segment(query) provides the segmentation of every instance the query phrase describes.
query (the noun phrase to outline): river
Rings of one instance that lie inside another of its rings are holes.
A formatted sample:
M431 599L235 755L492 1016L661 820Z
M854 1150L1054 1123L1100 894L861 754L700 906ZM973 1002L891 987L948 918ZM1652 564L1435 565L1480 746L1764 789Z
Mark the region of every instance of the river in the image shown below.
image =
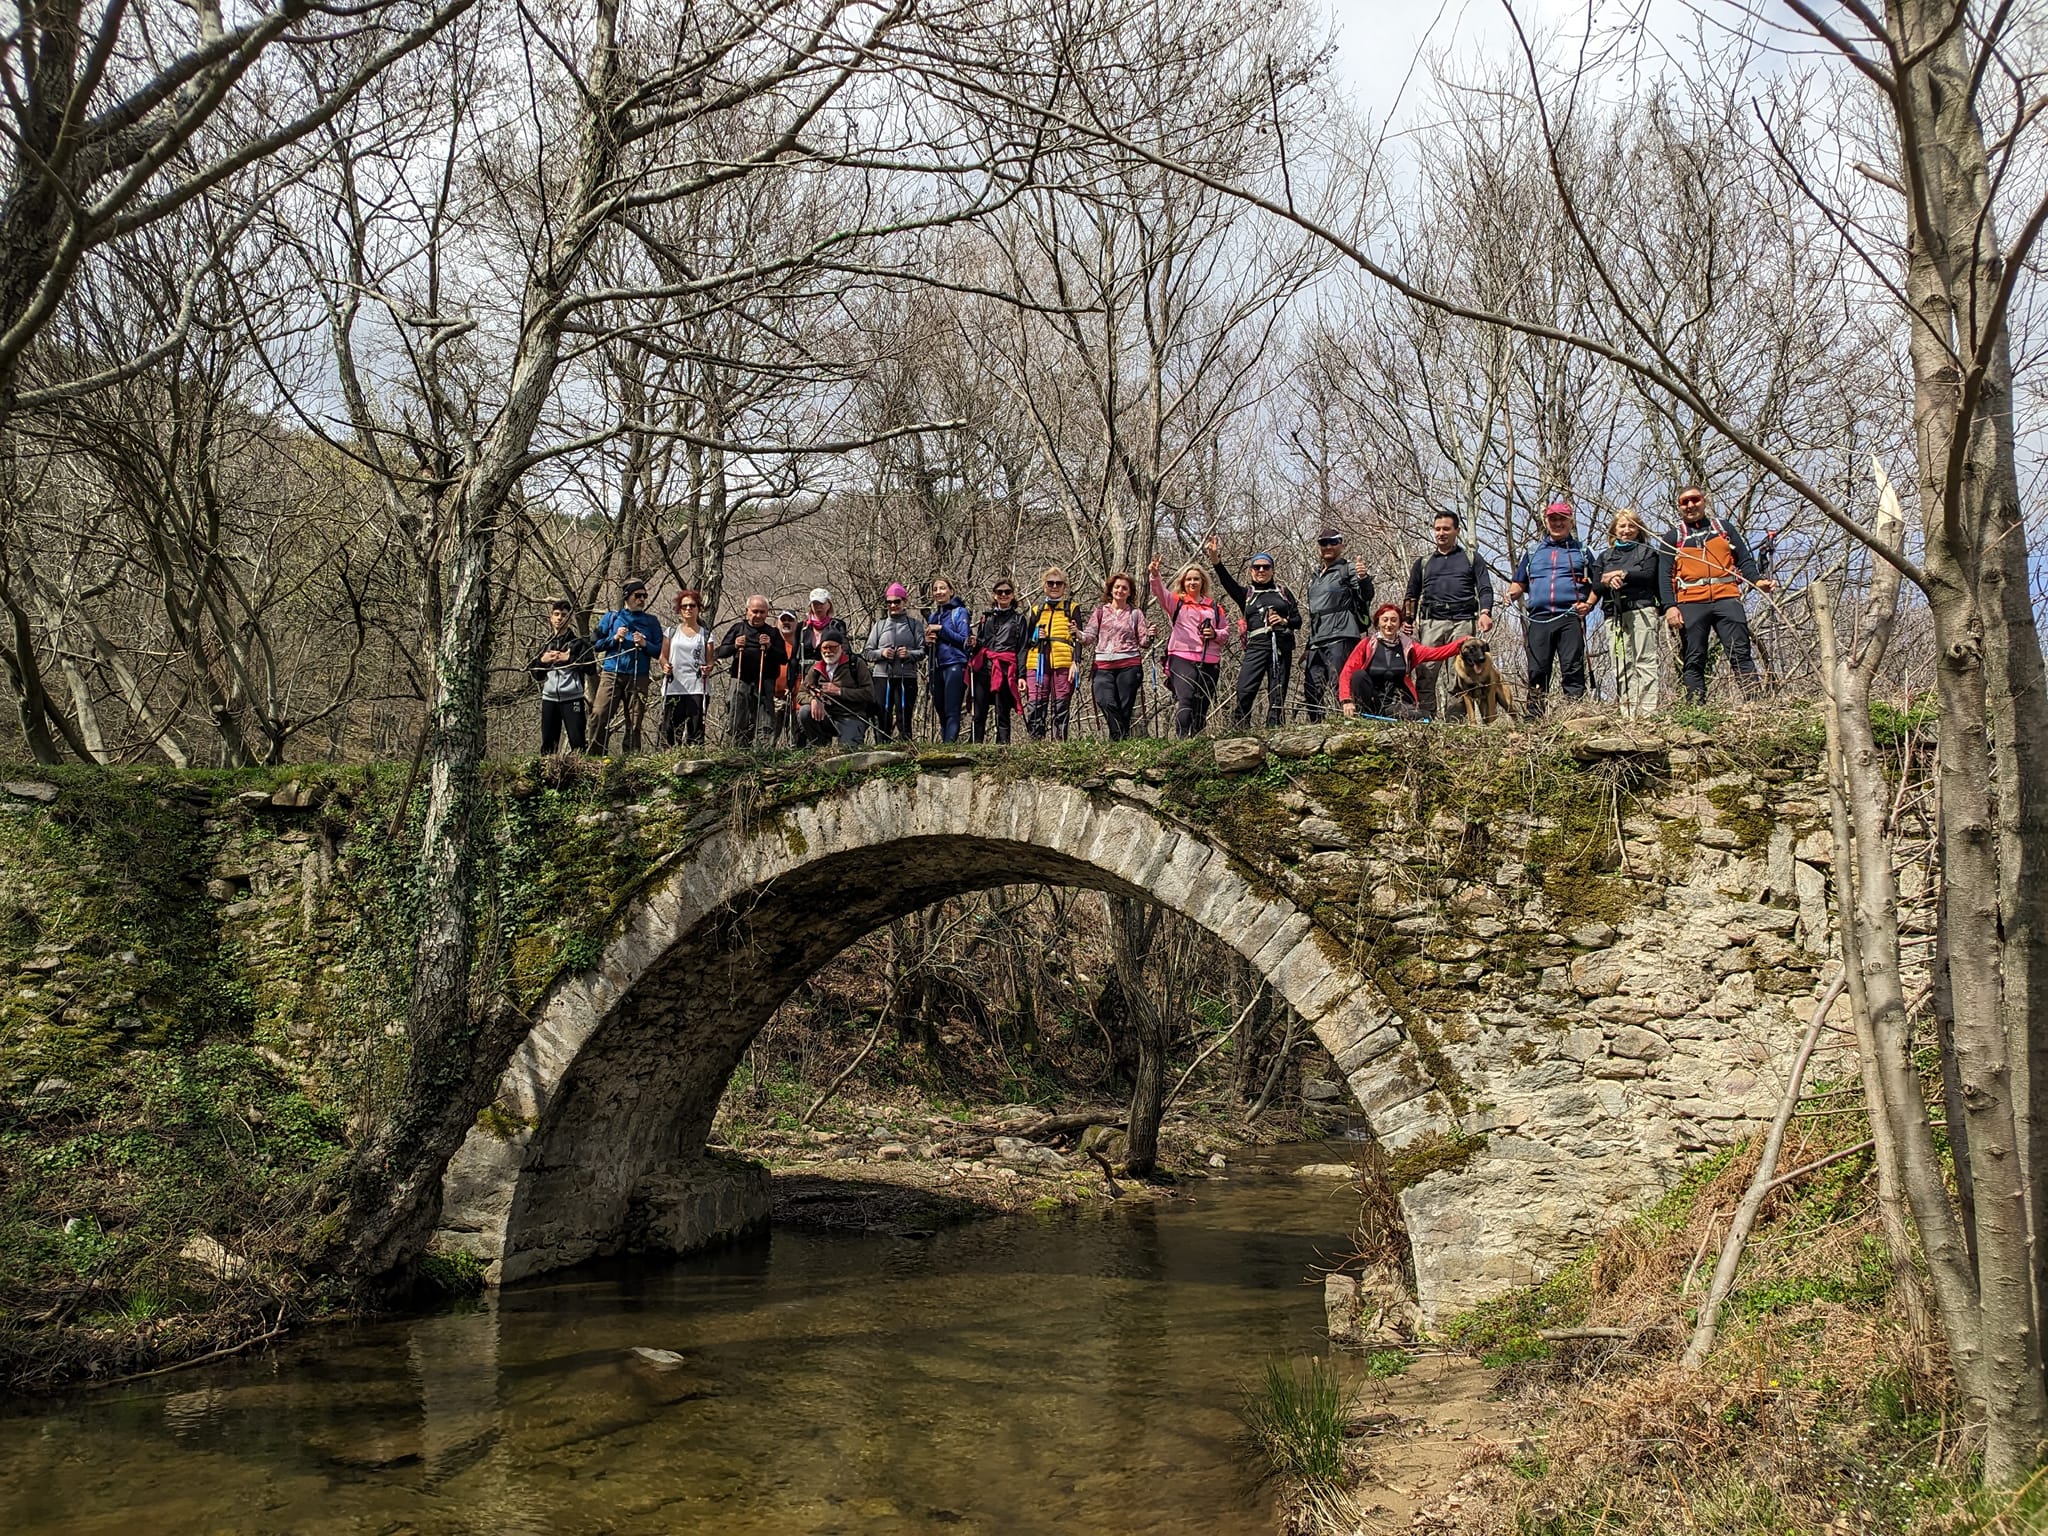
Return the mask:
M1357 1206L1350 1185L1288 1176L1299 1163L1331 1160L1332 1148L1296 1147L1241 1153L1223 1178L1190 1183L1184 1197L974 1222L913 1238L786 1231L691 1261L583 1266L431 1317L315 1331L274 1351L0 1417L0 1529L12 1533L374 1533L381 1535L716 1532L723 1536L1036 1536L1158 1532L1269 1536L1274 1525L1242 1440L1235 1393L1269 1356L1320 1349L1321 1301L1310 1267L1344 1251ZM635 1346L680 1352L682 1367L655 1371L631 1360Z

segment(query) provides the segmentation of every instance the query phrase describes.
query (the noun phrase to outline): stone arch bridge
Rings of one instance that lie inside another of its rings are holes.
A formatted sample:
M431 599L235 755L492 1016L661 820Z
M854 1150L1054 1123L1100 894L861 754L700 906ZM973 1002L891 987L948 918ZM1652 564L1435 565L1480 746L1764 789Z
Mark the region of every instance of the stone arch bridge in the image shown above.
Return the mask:
M701 816L612 921L594 964L559 978L545 994L488 1110L447 1169L441 1247L475 1253L504 1281L630 1247L688 1249L747 1211L727 1164L703 1152L722 1091L751 1039L784 999L839 950L886 921L963 892L1034 880L1141 896L1179 912L1243 954L1316 1032L1376 1138L1421 1174L1400 1193L1424 1308L1436 1313L1532 1280L1677 1180L1690 1154L1740 1135L1775 1104L1801 1004L1816 992L1828 942L1816 793L1804 767L1745 769L1702 743L1643 737L1505 748L1507 738L1439 732L1425 775L1394 732L1298 730L1161 752L1008 759L955 752L857 754L813 771L813 789L754 816ZM681 764L672 793L687 794L702 764Z

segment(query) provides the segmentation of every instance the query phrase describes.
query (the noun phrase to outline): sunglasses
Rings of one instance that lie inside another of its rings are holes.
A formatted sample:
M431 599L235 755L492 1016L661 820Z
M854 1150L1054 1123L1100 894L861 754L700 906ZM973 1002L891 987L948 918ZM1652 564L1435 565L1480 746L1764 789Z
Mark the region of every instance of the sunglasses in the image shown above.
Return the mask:
M1065 587L1066 582L1059 580L1049 580L1045 584L1048 590Z
M1333 548L1342 547L1344 540L1319 540L1318 545L1322 548Z
M1252 562L1249 568L1254 571L1268 571L1273 568L1271 564L1266 562Z
M687 611L698 609L701 605L695 602L684 602L678 605L680 610Z
M1694 497L1689 498L1681 498L1678 504L1681 506L1697 506L1704 505L1704 498Z
M1013 588L1005 587L993 589L993 595L998 597L1011 596L1014 592Z
M889 606L900 606L908 600L901 598L886 599Z

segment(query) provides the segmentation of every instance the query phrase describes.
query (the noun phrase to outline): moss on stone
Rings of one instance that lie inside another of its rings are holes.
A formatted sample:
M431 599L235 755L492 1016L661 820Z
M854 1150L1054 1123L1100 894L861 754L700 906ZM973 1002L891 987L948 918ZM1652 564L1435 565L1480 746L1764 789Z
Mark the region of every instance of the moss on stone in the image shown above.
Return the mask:
M1748 800L1759 798L1753 789L1740 783L1715 785L1706 791L1706 798L1716 809L1720 822L1736 836L1739 848L1752 852L1767 845L1776 824L1765 805L1745 805Z
M1461 1168L1486 1149L1488 1142L1484 1135L1445 1134L1431 1131L1425 1133L1403 1149L1388 1156L1388 1180L1395 1193L1407 1189L1436 1173L1454 1171Z

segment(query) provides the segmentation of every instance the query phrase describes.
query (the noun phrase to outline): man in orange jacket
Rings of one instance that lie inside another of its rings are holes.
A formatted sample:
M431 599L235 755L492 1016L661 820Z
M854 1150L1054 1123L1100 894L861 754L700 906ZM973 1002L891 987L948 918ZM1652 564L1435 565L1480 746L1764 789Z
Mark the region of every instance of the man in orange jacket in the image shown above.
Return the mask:
M1761 574L1756 558L1739 531L1711 515L1706 494L1699 486L1685 486L1676 496L1681 522L1668 537L1661 570L1674 600L1666 615L1667 625L1681 636L1683 690L1692 701L1705 703L1709 645L1716 634L1744 690L1753 693L1759 673L1752 652L1741 588L1746 581L1768 595L1776 584Z

